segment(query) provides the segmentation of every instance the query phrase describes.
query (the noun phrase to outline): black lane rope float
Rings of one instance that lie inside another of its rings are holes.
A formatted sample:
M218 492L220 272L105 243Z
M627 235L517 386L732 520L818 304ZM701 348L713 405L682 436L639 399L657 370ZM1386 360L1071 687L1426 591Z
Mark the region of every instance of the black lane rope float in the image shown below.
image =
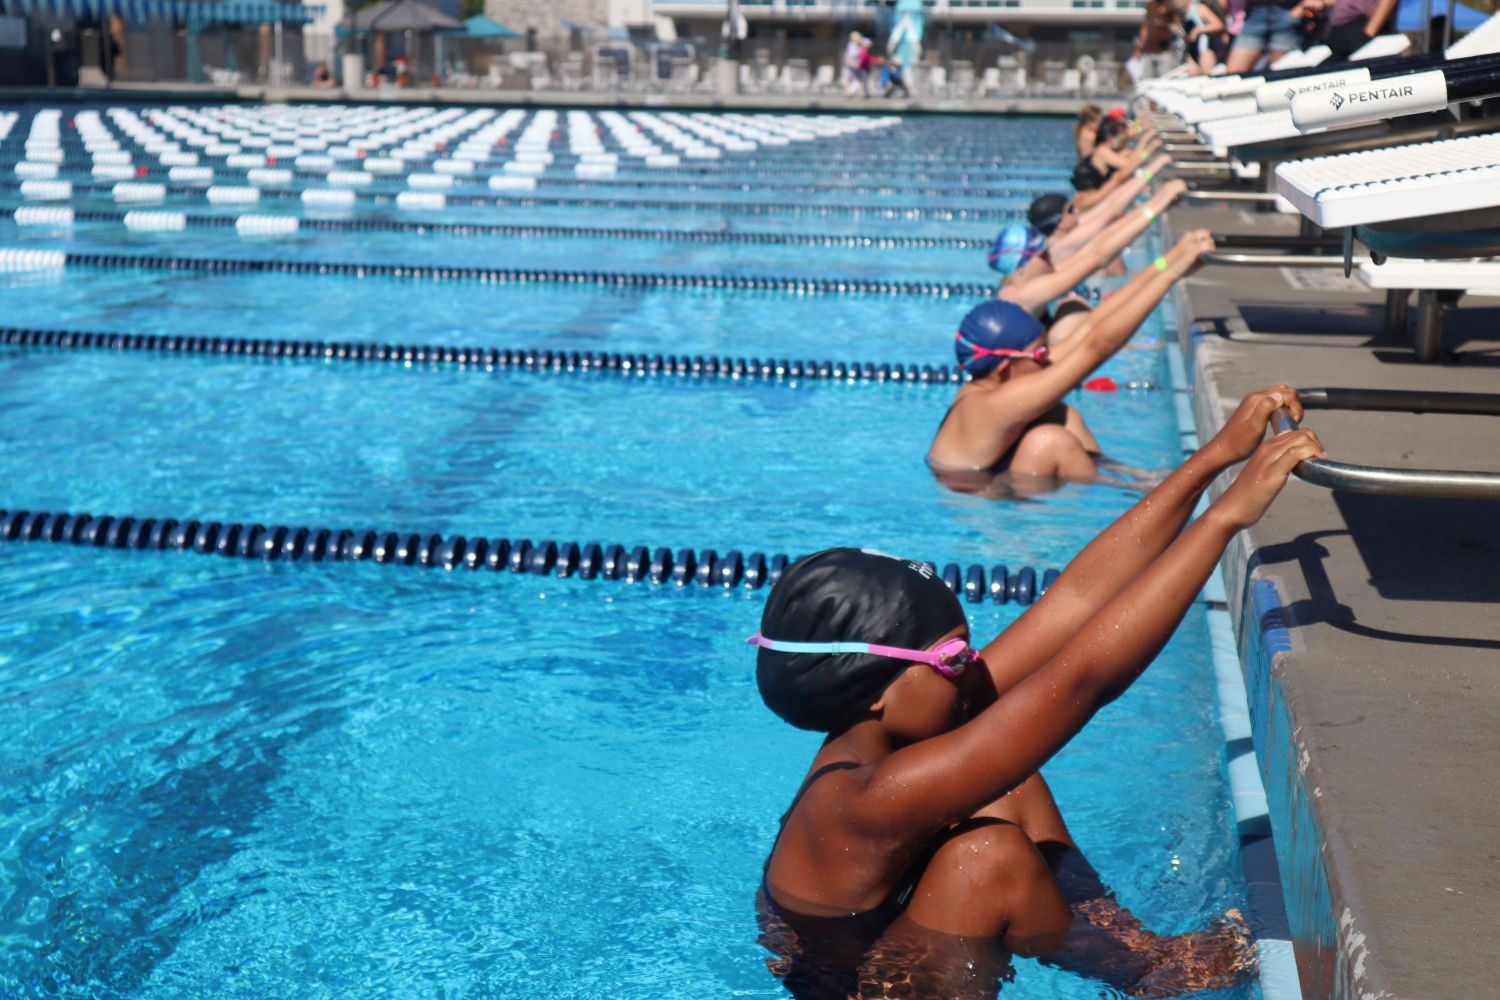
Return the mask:
M396 220L351 220L298 216L299 228L326 231L382 231L463 236L512 236L524 238L568 238L725 244L778 245L857 249L987 249L994 241L953 237L851 236L729 231L701 231L547 225L420 222ZM188 226L234 229L237 216L185 214ZM122 222L127 211L74 210L75 221ZM0 209L0 218L14 216L14 209Z
M509 197L487 197L449 194L445 192L447 206L482 207L559 207L680 211L727 214L810 216L842 216L883 219L932 219L943 221L971 219L994 220L997 216L994 208L970 208L954 207L926 208L915 206L882 208L871 206L768 203L679 201L659 199L577 198L517 194ZM308 190L352 192L354 201L393 204L399 192L367 192L350 188L316 188ZM301 200L302 191L261 188L259 200ZM204 195L207 185L161 184L166 193L174 195ZM71 182L75 192L113 196L113 184L85 184ZM21 181L0 181L0 189L20 190ZM1018 192L1016 197L1029 198L1032 193Z
M284 340L0 327L0 345L79 350L120 351L356 363L391 363L403 365L452 366L476 371L507 370L560 374L613 373L637 376L662 376L770 380L951 384L962 381L962 373L954 366L822 360L799 360L542 349L508 349L467 346L423 345L305 340ZM1131 388L1148 388L1144 382Z
M499 284L567 284L633 288L760 290L799 294L860 295L864 294L951 297L985 297L993 292L988 284L766 276L542 270L538 269L302 261L269 259L190 258L149 255L121 255L59 251L63 264L111 269L163 270L205 273L283 273L464 281Z
M88 350L353 363L385 363L426 366L426 371L451 366L477 372L509 370L553 374L610 373L627 376L710 378L805 383L820 382L916 384L955 384L963 381L963 373L955 366L824 360L808 360L566 350L306 340L287 340L0 327L0 346L33 347L83 351ZM1085 389L1147 391L1158 388L1152 382L1105 379L1086 382Z
M426 568L507 571L522 574L705 587L758 589L775 584L793 557L754 551L655 547L455 535L376 529L336 529L190 519L99 516L82 513L0 509L0 543L47 542L101 548L182 552L274 562L368 562ZM970 602L1030 604L1052 585L1060 571L947 563L939 574L949 589Z

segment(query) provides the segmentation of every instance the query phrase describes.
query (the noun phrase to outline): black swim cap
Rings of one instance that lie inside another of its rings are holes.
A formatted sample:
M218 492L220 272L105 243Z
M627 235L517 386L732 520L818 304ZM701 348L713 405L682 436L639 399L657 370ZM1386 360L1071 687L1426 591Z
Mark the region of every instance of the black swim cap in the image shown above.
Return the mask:
M768 639L798 642L865 642L923 650L967 620L957 598L927 565L867 550L836 548L806 556L787 568L768 597L759 632ZM873 654L787 653L761 648L757 660L757 681L764 703L789 724L814 731L835 732L859 717L910 664Z
M1034 199L1028 211L1028 220L1031 225L1050 237L1062 219L1070 200L1065 194L1047 194Z

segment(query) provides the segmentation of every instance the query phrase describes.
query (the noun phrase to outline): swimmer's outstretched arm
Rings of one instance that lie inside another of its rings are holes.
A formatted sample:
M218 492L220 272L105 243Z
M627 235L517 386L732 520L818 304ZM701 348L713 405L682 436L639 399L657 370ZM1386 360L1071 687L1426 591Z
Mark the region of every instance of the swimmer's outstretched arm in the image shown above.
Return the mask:
M1070 360L1073 352L1087 349L1096 354L1103 352L1090 366L1089 371L1117 352L1170 290L1174 282L1196 270L1204 253L1215 248L1207 229L1185 233L1175 246L1160 258L1161 267L1154 263L1144 268L1089 315L1082 329L1067 338L1052 353L1053 365Z
M1213 245L1204 235L1188 234L1165 256L1165 269L1148 268L1126 287L1140 286L1138 292L1121 296L1122 301L1092 315L1079 333L1067 339L1053 354L1051 363L1036 373L1009 383L1003 392L993 392L976 397L975 405L998 424L1026 426L1048 412L1091 372L1119 350L1176 279L1190 272L1197 264L1204 249Z
M1131 179L1133 171L1126 169L1117 170L1098 188L1076 192L1073 201L1078 211L1086 211L1097 204Z
M1096 712L1124 692L1164 646L1214 568L1232 536L1262 517L1298 462L1326 454L1312 431L1300 430L1279 435L1258 446L1235 482L1139 574L1085 622L1052 658L968 722L944 734L899 748L877 764L848 805L847 820L871 839L882 839L900 849L912 849L940 830L965 819L1027 779L1080 730ZM1124 544L1126 528L1118 523L1109 530ZM997 653L998 640L982 652L986 660Z
M1254 452L1277 408L1284 405L1295 415L1303 410L1294 388L1283 384L1248 394L1216 435L1136 504L1078 553L1043 597L985 648L983 659L998 695L1002 695L1054 657L1094 614L1151 565L1182 530L1207 487L1221 473Z
M1055 262L1065 260L1085 247L1098 234L1122 216L1150 182L1150 178L1171 164L1170 158L1161 154L1144 169L1134 172L1121 187L1086 212L1081 213L1077 225L1062 237L1049 241L1049 250ZM1158 215L1164 212L1175 199L1175 195L1161 203L1147 202ZM1186 184L1182 182L1180 190L1186 190Z
M1015 302L1029 311L1065 294L1116 257L1150 225L1155 216L1166 210L1187 186L1179 181L1164 186L1140 211L1130 213L1114 222L1085 246L1061 262L1055 262L1053 272L1026 281L1012 288L1002 287L999 298Z

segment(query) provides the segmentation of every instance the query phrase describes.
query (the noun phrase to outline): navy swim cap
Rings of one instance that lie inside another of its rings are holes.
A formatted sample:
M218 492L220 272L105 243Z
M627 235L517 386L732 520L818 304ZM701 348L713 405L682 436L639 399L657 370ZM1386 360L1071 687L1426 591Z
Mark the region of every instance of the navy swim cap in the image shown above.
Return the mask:
M987 256L988 263L991 268L1005 275L1011 274L1029 259L1041 253L1046 247L1046 236L1034 227L1021 223L1012 223L1001 230Z
M1000 356L977 354L976 348L1022 350L1043 335L1043 325L1030 313L1016 303L1000 300L989 300L973 308L962 321L955 342L955 352L959 366L976 378L989 374L1006 359Z
M1064 194L1046 194L1035 199L1028 210L1028 219L1032 226L1049 237L1061 221L1067 209L1070 199Z
M806 556L787 568L769 595L761 621L760 633L770 639L797 642L865 642L923 650L967 620L957 598L927 565L867 550L838 547ZM757 681L764 703L785 721L802 729L834 733L857 719L910 664L900 660L866 653L787 653L761 648L757 658Z

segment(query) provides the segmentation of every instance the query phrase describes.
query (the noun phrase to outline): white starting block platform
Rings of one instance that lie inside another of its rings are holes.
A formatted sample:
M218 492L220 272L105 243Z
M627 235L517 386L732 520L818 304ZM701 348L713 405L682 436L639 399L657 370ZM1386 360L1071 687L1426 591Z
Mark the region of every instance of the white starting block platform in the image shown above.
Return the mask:
M1377 266L1371 262L1360 263L1359 270L1360 278L1372 289L1391 290L1433 289L1463 291L1475 295L1500 296L1500 260L1446 261L1431 261L1396 258L1387 258L1383 264Z
M1500 206L1500 132L1435 142L1423 143L1283 163L1276 169L1276 191L1309 219L1325 229L1462 212Z

